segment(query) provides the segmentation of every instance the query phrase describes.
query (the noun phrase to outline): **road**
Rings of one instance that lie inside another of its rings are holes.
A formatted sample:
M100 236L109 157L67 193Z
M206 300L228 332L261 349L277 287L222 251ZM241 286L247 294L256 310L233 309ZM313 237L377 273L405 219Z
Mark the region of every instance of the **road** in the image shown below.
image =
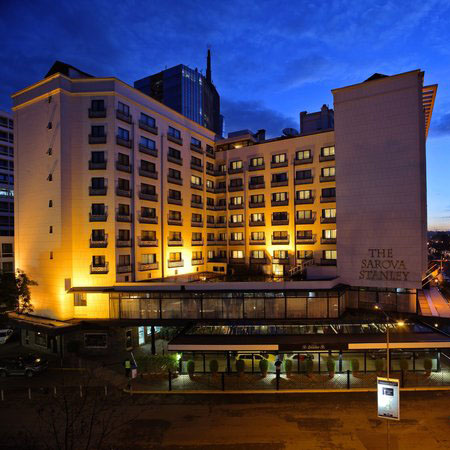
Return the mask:
M208 397L164 397L146 396L122 397L109 407L108 411L119 408L122 423L116 426L112 449L174 449L187 450L210 449L230 450L283 449L358 449L379 450L387 448L387 422L376 417L376 398L374 393L346 393L342 394L307 394L283 396L251 396L247 395ZM401 403L401 422L390 422L390 449L426 450L450 448L450 392L403 392ZM18 403L11 409L11 398L0 410L0 420L5 430L21 429L23 423L33 422L33 401Z

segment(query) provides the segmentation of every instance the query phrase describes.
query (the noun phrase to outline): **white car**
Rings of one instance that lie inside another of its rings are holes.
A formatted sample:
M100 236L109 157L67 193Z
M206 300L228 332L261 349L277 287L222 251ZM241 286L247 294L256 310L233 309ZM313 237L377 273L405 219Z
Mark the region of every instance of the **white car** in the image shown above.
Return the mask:
M11 329L0 329L0 344L5 344L10 337L12 336L13 332L13 330Z

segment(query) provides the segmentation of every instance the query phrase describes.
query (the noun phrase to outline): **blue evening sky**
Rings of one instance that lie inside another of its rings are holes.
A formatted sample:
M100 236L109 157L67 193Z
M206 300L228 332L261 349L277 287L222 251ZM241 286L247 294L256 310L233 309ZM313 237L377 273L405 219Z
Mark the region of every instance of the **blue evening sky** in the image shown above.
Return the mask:
M429 229L450 229L449 169L450 165L450 75L450 2L445 0L417 1L340 0L312 1L252 0L236 1L150 0L144 1L122 0L33 0L0 1L0 35L2 62L0 70L0 109L10 109L10 94L41 79L55 60L59 59L96 76L115 76L132 85L134 80L180 63L205 70L206 47L211 45L213 80L221 96L226 131L247 128L253 129L266 128L269 135L278 135L287 125L299 129L299 111L316 111L324 104L332 105L331 89L363 81L375 72L393 74L420 68L425 71L425 84L439 84L427 148L428 196Z

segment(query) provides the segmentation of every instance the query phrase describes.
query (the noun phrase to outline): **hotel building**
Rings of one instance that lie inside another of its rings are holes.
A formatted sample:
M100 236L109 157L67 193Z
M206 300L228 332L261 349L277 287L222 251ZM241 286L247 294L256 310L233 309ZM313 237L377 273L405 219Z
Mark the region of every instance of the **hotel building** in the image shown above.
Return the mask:
M302 113L300 134L287 130L284 136L265 140L264 131L231 133L225 139L116 78L95 78L69 65L58 64L42 80L14 94L16 191L15 195L16 265L39 283L31 290L35 318L15 318L31 330L46 327L47 319L58 329L98 325L102 329L123 328L128 343L136 327L206 321L213 323L276 323L316 319L336 320L348 309L370 308L377 302L396 312L417 313L417 294L427 267L425 145L437 86L424 86L424 73L418 70L392 76L376 75L361 83L333 90L334 111L324 106L319 113ZM56 332L50 348L63 350ZM83 342L98 342L90 334Z

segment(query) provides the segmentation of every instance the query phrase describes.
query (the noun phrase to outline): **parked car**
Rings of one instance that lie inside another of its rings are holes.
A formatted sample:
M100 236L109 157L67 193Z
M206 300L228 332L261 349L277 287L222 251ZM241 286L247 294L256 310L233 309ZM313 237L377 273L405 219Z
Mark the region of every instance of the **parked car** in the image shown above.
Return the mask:
M28 377L32 377L36 374L43 372L48 366L48 361L38 356L31 354L23 356L20 356L16 358L5 358L0 360L0 376L3 377L15 375L20 375Z
M0 329L0 344L5 344L9 338L13 335L13 330L8 328L9 329Z
M310 353L296 353L289 356L288 359L290 359L294 361L300 360L301 361L312 360L314 359L314 355Z
M245 361L245 366L248 367L252 367L252 355L253 357L254 363L254 367L257 368L259 367L259 362L264 359L268 361L270 360L267 357L257 353L250 354L252 353L238 353L236 356L236 361L241 360Z
M412 359L414 355L414 352L408 351L395 350L391 350L390 353L390 359L393 360L408 359ZM382 349L369 353L369 357L372 359L381 359L386 358L386 350Z

